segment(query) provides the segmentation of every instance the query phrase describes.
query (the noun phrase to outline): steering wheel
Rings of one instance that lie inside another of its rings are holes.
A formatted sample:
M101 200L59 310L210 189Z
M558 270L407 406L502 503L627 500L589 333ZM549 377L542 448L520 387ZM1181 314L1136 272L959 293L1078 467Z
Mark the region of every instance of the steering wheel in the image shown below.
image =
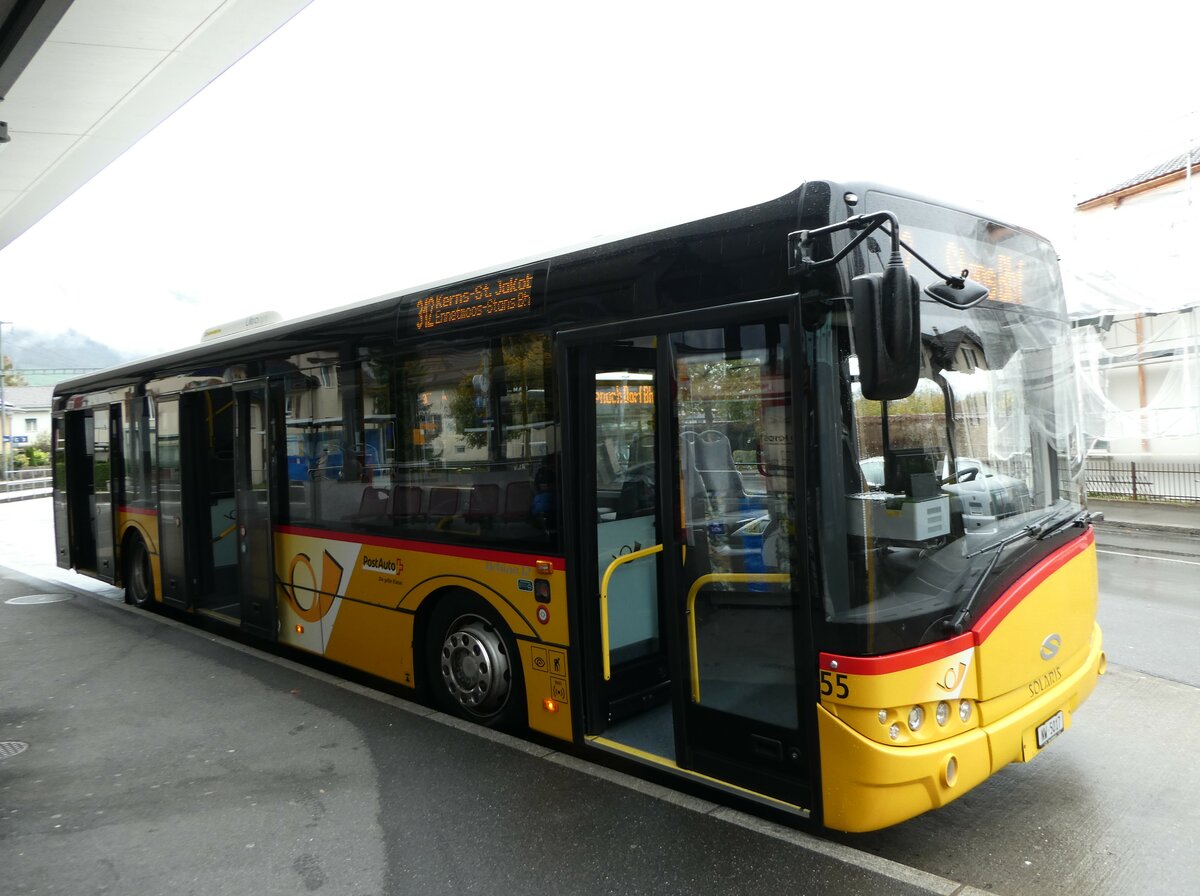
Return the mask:
M938 485L944 485L953 482L971 482L975 480L980 473L980 467L965 467L958 470L956 474L952 475L941 480Z

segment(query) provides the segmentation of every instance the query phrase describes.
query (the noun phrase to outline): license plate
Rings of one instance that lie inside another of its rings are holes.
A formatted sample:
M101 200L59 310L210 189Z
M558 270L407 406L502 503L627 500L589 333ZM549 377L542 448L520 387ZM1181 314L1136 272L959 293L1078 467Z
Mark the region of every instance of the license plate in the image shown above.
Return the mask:
M1037 727L1036 734L1037 746L1040 749L1065 730L1064 715L1062 711L1059 711L1045 722Z

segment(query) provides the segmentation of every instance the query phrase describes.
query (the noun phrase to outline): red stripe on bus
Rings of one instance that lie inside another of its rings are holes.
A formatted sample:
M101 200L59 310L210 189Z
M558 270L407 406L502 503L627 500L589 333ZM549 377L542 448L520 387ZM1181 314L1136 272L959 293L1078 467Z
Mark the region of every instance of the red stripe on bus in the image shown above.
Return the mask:
M1090 527L1082 536L1063 546L1044 559L1036 566L1024 575L994 604L983 613L972 629L980 645L989 636L1006 616L1028 595L1054 573L1075 557L1089 548L1094 542L1094 531Z
M819 659L820 669L835 669L840 672L859 675L883 675L914 668L949 657L975 646L975 636L971 630L947 640L891 654L874 657L851 657L821 653Z
M400 549L430 554L532 567L536 561L550 561L557 572L565 569L564 559L557 556L509 552L465 547L454 545L419 542L380 536L364 536L286 525L275 526L276 533L334 540L344 542Z
M970 631L944 641L877 657L850 657L830 654L822 652L819 657L819 668L860 675L881 675L903 671L950 657L964 650L981 645L1015 607L1047 579L1094 543L1094 531L1090 528L1083 535L1053 552L1026 573L1003 594L1000 599L982 614Z
M118 512L122 513L155 517L158 515L158 510L151 508L139 508L124 506L118 506Z

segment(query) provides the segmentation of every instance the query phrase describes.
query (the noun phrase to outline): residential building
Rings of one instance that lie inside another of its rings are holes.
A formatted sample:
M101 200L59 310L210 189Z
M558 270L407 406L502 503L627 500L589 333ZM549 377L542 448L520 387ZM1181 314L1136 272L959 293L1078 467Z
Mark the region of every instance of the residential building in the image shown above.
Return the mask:
M1081 363L1090 374L1094 391L1089 424L1099 452L1122 458L1191 461L1200 456L1200 284L1195 275L1200 189L1200 147L1174 157L1076 205L1076 245L1078 256L1066 286L1074 305L1092 309L1076 322L1082 348Z
M4 435L9 437L6 441L6 447L18 449L26 445L34 445L42 435L48 440L51 432L51 420L52 386L4 386Z

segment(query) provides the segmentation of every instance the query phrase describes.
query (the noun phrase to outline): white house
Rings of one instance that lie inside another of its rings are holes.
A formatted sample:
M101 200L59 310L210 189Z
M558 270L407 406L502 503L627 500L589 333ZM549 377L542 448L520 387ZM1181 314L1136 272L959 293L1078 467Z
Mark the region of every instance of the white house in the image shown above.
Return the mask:
M5 436L9 436L8 444L17 448L36 443L41 435L49 439L51 428L51 410L53 386L4 386L5 417L3 431Z
M1090 424L1098 448L1118 458L1193 461L1200 456L1200 284L1194 264L1200 220L1200 149L1189 150L1076 205L1076 257L1069 261L1066 287L1072 306L1090 308L1076 324L1082 350L1081 363L1094 387Z

